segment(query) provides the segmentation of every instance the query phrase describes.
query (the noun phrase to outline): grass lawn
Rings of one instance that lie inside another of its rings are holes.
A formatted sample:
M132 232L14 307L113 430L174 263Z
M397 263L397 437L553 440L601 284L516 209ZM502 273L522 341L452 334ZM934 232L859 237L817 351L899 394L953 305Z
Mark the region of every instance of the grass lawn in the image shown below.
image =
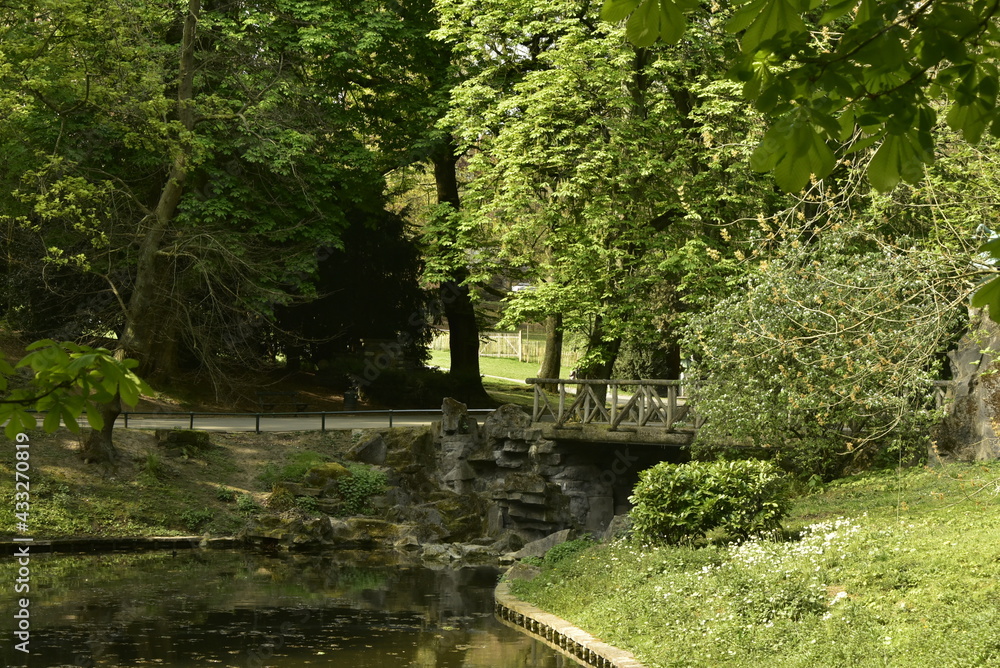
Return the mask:
M506 381L500 378L520 380L537 376L538 365L534 363L527 363L508 358L480 357L480 371L484 375L483 384L488 394L500 403L511 403L526 407L533 406L533 387L523 383ZM450 363L449 351L432 350L427 365L447 368Z
M540 367L537 363L521 362L511 358L487 357L480 357L480 370L482 374L489 376L496 376L521 380L537 376ZM426 364L446 368L450 366L450 351L431 350L431 359ZM561 377L568 378L571 370L563 367Z
M647 666L817 667L836 666L967 667L1000 666L1000 462L876 473L844 479L799 499L785 526L794 539L686 547L653 547L621 542L593 547L576 557L543 566L543 574L531 582L514 582L515 594L573 622L602 639L631 651Z

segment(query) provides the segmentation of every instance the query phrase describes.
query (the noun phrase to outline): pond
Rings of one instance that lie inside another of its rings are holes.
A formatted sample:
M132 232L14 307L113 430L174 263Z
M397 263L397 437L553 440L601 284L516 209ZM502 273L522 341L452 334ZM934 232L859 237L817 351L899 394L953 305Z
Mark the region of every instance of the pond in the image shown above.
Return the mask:
M72 556L34 555L31 559L29 656L14 649L12 615L4 614L0 664L13 667L130 666L285 668L290 666L372 668L394 667L447 668L559 668L579 665L541 643L497 622L492 613L492 591L499 573L494 567L430 568L362 554L280 557L231 551L182 551L151 553ZM12 583L16 577L10 558L0 565L0 576Z

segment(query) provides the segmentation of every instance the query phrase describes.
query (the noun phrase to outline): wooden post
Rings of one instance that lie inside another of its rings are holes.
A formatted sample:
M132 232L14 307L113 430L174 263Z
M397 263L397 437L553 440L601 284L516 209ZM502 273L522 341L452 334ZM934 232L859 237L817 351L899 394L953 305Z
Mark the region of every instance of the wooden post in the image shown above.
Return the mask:
M666 427L669 428L673 425L676 406L677 404L677 387L672 385L668 387L668 396L666 422Z
M556 421L561 424L564 419L565 405L565 398L566 390L564 382L560 382L558 387L559 391L559 406L558 415Z
M616 430L616 425L618 397L618 382L611 383L611 396L610 419L610 430Z

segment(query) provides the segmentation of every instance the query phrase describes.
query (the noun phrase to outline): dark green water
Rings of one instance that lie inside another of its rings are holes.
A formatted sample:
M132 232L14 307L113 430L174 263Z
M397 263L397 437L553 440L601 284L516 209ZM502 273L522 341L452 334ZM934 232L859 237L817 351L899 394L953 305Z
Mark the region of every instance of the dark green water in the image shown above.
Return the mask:
M237 552L178 552L175 557L168 553L61 556L39 555L31 557L30 655L14 650L13 586L7 587L0 665L39 668L71 666L133 666L277 668L296 666L351 668L411 667L428 668L559 668L578 665L540 643L498 623L492 615L492 590L498 576L494 567L432 569L371 559L368 555L280 558ZM15 577L9 556L0 567L0 579L12 584Z

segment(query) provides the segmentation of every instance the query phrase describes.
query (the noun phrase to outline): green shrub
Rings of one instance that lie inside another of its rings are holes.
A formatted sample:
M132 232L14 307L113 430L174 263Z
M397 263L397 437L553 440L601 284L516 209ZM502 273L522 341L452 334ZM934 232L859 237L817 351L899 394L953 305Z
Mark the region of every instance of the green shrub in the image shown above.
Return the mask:
M318 511L318 502L315 497L307 496L296 496L294 502L295 506L301 510L311 513L314 513Z
M549 549L546 553L544 559L544 564L549 567L554 566L564 561L571 561L584 551L594 545L593 541L586 538L563 542Z
M219 501L226 502L231 502L235 501L237 494L235 490L225 487L219 487L216 491L216 497Z
M338 492L344 504L344 512L348 515L360 514L368 511L370 499L384 491L387 481L385 474L377 469L361 464L353 464L347 467L351 475L340 478L337 482Z
M634 506L630 513L636 538L647 543L677 543L700 537L709 531L719 529L732 536L745 537L780 528L780 521L788 512L790 500L786 474L769 462L757 460L693 462L686 464L661 463L640 473L639 480L630 499Z
M181 515L181 521L188 530L192 531L196 531L213 519L214 515L210 510L206 509L200 510L190 510L184 511Z
M256 501L250 494L241 494L236 497L236 505L238 510L245 515L255 515L261 510L261 506Z

